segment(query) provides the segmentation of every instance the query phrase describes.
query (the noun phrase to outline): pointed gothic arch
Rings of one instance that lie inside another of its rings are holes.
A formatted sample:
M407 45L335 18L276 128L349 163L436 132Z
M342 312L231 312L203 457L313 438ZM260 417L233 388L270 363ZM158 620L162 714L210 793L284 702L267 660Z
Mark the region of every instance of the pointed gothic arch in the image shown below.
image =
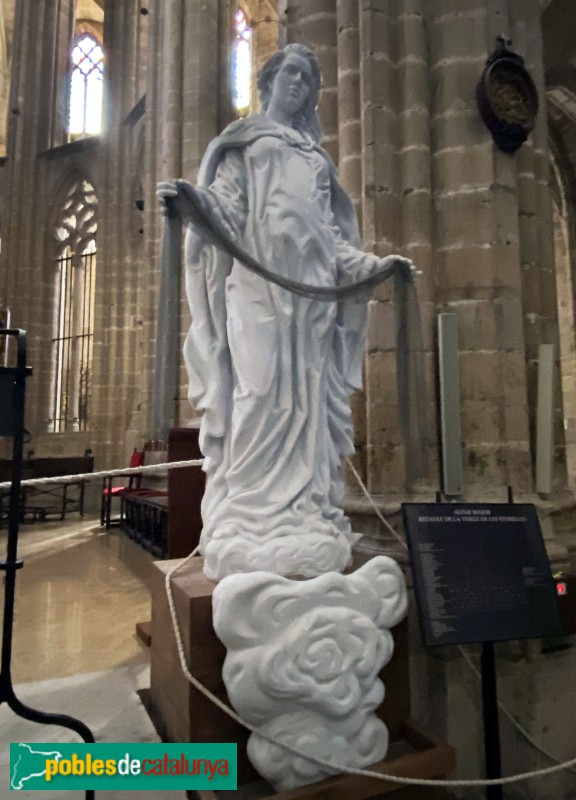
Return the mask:
M70 66L67 127L70 138L79 138L100 133L101 128L104 55L102 44L92 31L80 30L74 37L70 51Z

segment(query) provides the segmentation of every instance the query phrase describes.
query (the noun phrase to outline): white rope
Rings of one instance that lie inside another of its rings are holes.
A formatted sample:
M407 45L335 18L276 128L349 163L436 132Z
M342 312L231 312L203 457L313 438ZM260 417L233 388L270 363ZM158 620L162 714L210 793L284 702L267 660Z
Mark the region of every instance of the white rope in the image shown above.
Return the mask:
M535 740L524 728L500 700L497 700L498 707L518 731L527 741L531 746L552 761L559 765L560 760L553 755ZM476 676L478 680L482 680L480 672L472 660L470 656L463 647L458 646L458 650L467 663L470 668ZM576 774L576 765L570 766L570 761L565 765L567 769Z
M402 784L440 786L476 786L503 785L549 774L566 769L576 772L576 759L544 769L495 780L444 781L404 778L371 771L339 766L323 759L316 758L263 733L237 715L230 707L225 705L191 674L188 669L181 636L172 595L171 579L187 562L199 552L197 547L188 557L174 567L166 576L166 590L182 669L190 683L235 721L262 738L291 752L296 755L333 770L337 769L341 772L379 779ZM21 482L21 486L29 486L97 480L107 477L127 477L134 475L161 472L171 469L195 466L201 466L205 459L194 459L145 466L46 478L29 479ZM405 542L381 513L351 461L347 458L348 465L379 519L406 550ZM507 709L498 700L498 706L530 744L553 761L558 760L540 746L522 727ZM466 652L459 647L460 652L476 675L479 676L478 671ZM0 486L0 490L11 488L12 482L2 482Z
M154 464L133 468L127 468L96 472L84 473L72 475L27 479L21 482L21 487L27 487L46 484L50 485L62 483L68 484L74 482L99 480L107 477L129 477L133 475L161 472L170 469L197 466L201 466L204 462L204 458L191 460L168 462L160 464ZM9 489L13 483L10 481L0 483L0 490Z
M346 457L346 461L348 465L373 509L380 520L383 524L399 542L403 548L407 550L407 545L400 535L396 532L392 526L381 513L368 490L364 484L360 476L349 457Z
M576 767L576 758L564 763L547 768L496 779L484 780L436 780L401 777L389 774L339 765L333 762L312 755L278 740L274 737L264 733L241 717L217 697L190 673L188 667L174 602L171 583L173 576L189 562L199 552L197 547L191 554L172 568L166 575L165 587L175 635L179 658L184 675L192 685L233 720L263 739L286 750L299 757L323 767L343 773L362 776L404 785L476 787L498 785L505 785L551 774Z

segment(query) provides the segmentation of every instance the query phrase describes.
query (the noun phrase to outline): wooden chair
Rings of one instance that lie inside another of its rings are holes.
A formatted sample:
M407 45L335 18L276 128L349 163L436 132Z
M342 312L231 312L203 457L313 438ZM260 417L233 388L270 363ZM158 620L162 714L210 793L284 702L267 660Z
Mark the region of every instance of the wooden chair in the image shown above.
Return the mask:
M122 517L121 513L118 517L112 518L111 516L112 502L113 498L121 498L124 493L131 491L141 491L141 475L128 475L107 476L103 479L101 505L100 524L108 528L120 524ZM143 466L144 462L144 451L134 449L130 459L129 468L135 468ZM117 486L113 485L115 480L120 480L128 478L128 482Z

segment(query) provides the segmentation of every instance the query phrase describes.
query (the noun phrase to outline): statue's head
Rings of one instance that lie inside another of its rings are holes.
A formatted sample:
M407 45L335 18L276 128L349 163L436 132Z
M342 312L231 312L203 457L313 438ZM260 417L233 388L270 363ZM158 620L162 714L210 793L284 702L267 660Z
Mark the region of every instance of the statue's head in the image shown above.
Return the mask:
M308 134L317 141L321 140L322 132L316 110L321 83L321 75L316 56L310 48L300 43L293 43L274 53L268 60L258 74L257 83L261 103L264 111L266 111L271 98L274 81L283 62L292 52L306 59L309 64L311 77L308 95L301 108L294 116L294 128Z

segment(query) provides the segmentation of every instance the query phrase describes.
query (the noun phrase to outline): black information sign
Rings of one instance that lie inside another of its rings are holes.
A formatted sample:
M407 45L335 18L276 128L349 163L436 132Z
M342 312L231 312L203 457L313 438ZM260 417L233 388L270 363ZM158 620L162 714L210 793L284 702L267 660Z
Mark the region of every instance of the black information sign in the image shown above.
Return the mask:
M410 553L415 589L425 641L429 645L470 643L554 636L563 634L554 585L534 505L510 504L402 504L404 519Z

